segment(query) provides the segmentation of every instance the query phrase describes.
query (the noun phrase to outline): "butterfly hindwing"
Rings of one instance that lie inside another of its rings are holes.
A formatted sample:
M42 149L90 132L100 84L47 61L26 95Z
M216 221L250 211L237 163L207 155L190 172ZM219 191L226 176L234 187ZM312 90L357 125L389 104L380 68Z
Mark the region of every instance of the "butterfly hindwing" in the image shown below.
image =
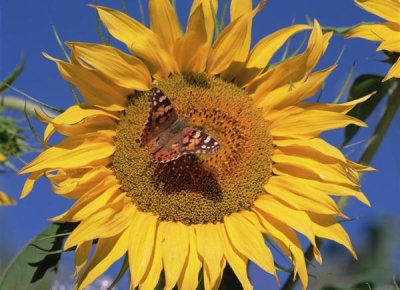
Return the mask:
M152 88L149 93L148 102L149 100L149 114L142 133L140 143L141 146L144 146L154 139L171 126L178 118L177 114L170 101L166 95L158 88Z
M175 136L166 144L159 151L155 152L153 161L160 162L162 163L174 160L186 154L199 153L209 154L214 153L218 151L220 146L218 142L213 138L209 135L198 129L191 127L187 127L182 130Z
M192 127L187 127L182 130L182 154L197 153L205 153L207 154L214 153L218 150L220 146L218 142L213 138L211 136L200 130Z

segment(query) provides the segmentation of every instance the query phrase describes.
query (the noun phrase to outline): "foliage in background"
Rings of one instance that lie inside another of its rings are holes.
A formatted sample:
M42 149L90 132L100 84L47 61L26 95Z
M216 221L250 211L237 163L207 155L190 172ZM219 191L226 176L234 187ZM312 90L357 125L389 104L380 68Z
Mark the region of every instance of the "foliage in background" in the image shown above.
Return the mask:
M314 268L313 275L318 278L310 279L310 289L337 290L348 290L352 289L356 290L399 290L395 286L400 284L400 267L398 260L400 253L398 246L400 243L400 232L391 230L400 228L400 219L390 216L383 216L373 221L363 230L362 237L359 238L361 242L358 248L358 260L356 261L342 254L341 250L337 245L331 244L327 246L326 264Z
M0 173L6 172L7 169L12 169L14 172L18 170L10 160L9 157L19 158L24 153L30 151L30 145L26 142L26 138L24 135L24 130L21 122L12 118L4 116L4 98L1 94L8 89L9 85L11 85L23 71L24 63L23 57L22 56L20 62L14 70L5 80L0 83L0 93L1 97L0 102ZM0 190L0 206L7 205L14 205L15 203L14 199Z

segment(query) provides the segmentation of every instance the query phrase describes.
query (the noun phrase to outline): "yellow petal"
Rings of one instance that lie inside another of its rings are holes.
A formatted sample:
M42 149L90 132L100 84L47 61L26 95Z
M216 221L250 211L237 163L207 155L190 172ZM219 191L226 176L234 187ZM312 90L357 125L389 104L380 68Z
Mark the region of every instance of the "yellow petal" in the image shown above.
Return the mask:
M274 144L280 148L284 152L294 152L300 155L305 156L318 156L317 159L322 160L328 158L346 163L346 159L341 151L320 138L315 138L311 139L300 139L278 140L274 140Z
M262 214L266 217L270 216L277 219L286 224L292 228L306 236L311 243L315 246L315 236L313 230L311 226L311 221L304 212L295 210L283 205L271 196L263 196L254 202L254 206L259 209Z
M206 27L204 10L203 8L203 4L200 4L193 12L190 16L187 30L184 36L176 41L174 49L174 55L180 72L204 72L206 65L208 53L210 46Z
M295 56L285 61L257 77L251 82L247 88L248 93L255 94L255 101L258 102L260 98L264 98L270 91L279 87L305 79L314 68L323 54L325 48L329 41L329 36L323 36L321 28L318 22L315 20L313 29L309 39L307 48L305 52Z
M189 250L189 233L187 226L179 222L168 222L165 227L164 240L162 244L163 254L163 262L166 282L164 290L169 290L173 288L177 282L180 276L183 271L183 267L187 258Z
M321 215L313 213L307 213L311 219L313 223L312 222L313 229L317 236L320 237L332 240L344 246L349 250L353 257L357 259L357 257L350 240L348 235L341 225L339 224L333 216L327 215Z
M232 22L238 18L246 13L251 12L252 8L252 0L233 0L231 1L230 12L231 22Z
M268 181L265 187L267 192L275 197L275 199L280 200L294 208L300 210L306 210L323 214L335 214L339 215L341 214L334 200L328 196L328 193L316 190L301 183L297 183L288 176L272 176Z
M233 247L244 256L247 257L261 267L262 269L271 274L277 279L273 258L271 253L264 243L264 239L256 226L240 215L240 213L235 213L224 218L225 229L229 238L229 240Z
M192 225L189 229L189 252L181 275L178 282L178 289L186 290L196 290L198 286L199 282L198 277L199 272L202 266L198 252L196 237L195 230ZM214 238L217 235L215 234Z
M129 231L125 230L115 236L104 239L99 239L92 259L78 279L76 287L79 290L83 289L93 282L97 278L107 270L111 265L122 257L126 252L128 247L129 241Z
M237 277L241 283L244 290L251 290L254 288L248 278L247 273L247 268L248 258L244 255L239 252L231 243L225 228L222 224L218 223L217 226L220 240L221 238L224 255L230 266Z
M296 176L300 169L291 167L292 166L282 165L283 166L277 165L274 170L278 174L285 175L293 179L293 183L297 179L299 183L301 182L307 184L307 186L310 186L317 190L328 192L333 195L344 196L353 196L365 204L371 206L368 200L365 196L360 190L357 183L349 182L339 182L335 179L330 181L325 179L321 179L317 180L315 177L318 173L318 169L316 173L303 172L301 178L296 177Z
M136 288L142 280L149 268L153 252L157 229L157 217L149 213L143 213L138 211L134 217L132 223L130 245L128 250L131 278L131 287Z
M43 170L65 168L79 168L84 167L92 163L110 156L114 153L115 149L112 139L104 135L97 133L89 134L69 137L58 144L44 151L35 159L21 169L19 173L21 174Z
M294 35L300 32L311 28L307 25L294 25L277 31L269 35L258 42L253 49L240 73L235 80L236 84L241 87L245 86L258 75L261 73L268 64L277 51L283 46L286 41Z
M117 123L116 120L104 115L99 115L95 116L90 116L84 119L83 121L76 124L66 125L64 124L60 125L52 123L52 124L57 132L65 136L73 136L79 134L83 134L95 132L106 131L115 131L117 127Z
M192 15L200 5L202 6L204 17L204 22L207 34L207 41L209 45L212 43L215 25L214 18L214 13L216 14L218 10L218 0L194 0L191 9L190 13L190 17L192 17Z
M52 187L53 191L67 198L72 199L77 199L82 196L85 192L89 191L97 185L99 180L103 180L107 179L111 177L115 178L113 173L110 169L103 166L97 166L87 170L86 172L82 172L75 177L73 173L69 172L67 174L68 177L64 180L58 180L58 178L62 172L61 170L58 171L58 175L53 177L48 175L47 176L52 182Z
M220 287L222 280L224 271L221 271L214 286L214 289L220 289ZM224 270L226 266L226 259L224 259L223 258L222 263L221 269L223 269Z
M365 165L353 162L351 160L347 160L347 162L349 165L350 166L357 171L362 172L371 172L376 171L376 169L370 166Z
M1 206L10 205L14 205L16 204L14 200L8 195L5 193L1 191L0 192L0 204Z
M257 106L262 108L266 111L278 110L282 108L297 104L306 99L311 97L320 90L323 85L325 80L336 67L336 64L328 68L311 74L306 80L288 84L271 91L263 98L256 96L256 99L260 101L258 101Z
M214 75L222 72L228 68L238 55L243 53L246 49L247 44L245 39L248 37L249 27L249 23L255 15L265 4L267 0L262 0L259 4L253 11L246 13L229 24L221 33L216 40L210 52L207 65L207 72ZM232 49L233 46L236 49Z
M88 127L94 131L102 129L106 129L114 122L111 120L116 120L119 118L117 116L109 112L90 106L90 105L82 103L78 105L74 105L70 107L65 111L59 115L52 119L47 120L48 125L45 130L44 135L44 141L47 142L51 136L56 130L60 131L64 131L65 134L68 130L68 125L79 124L79 127ZM93 118L91 120L91 122L81 122L89 117L95 117L104 116L101 120L105 122L105 125L99 124L96 125L96 121L100 121L99 119ZM75 134L91 132L88 130L79 130L79 133L75 131Z
M345 185L329 183L325 181L312 180L312 179L299 178L294 176L290 176L290 179L294 181L292 182L298 184L301 186L305 186L313 188L315 190L330 194L330 195L345 196L353 196L357 198L360 193L359 187L356 185Z
M149 0L149 8L150 24L151 30L155 32L160 38L163 42L165 47L172 51L173 46L175 42L182 34L178 18L169 0Z
M270 220L274 220L279 221L283 223L297 231L306 237L313 246L314 248L314 253L317 260L321 262L321 256L318 250L315 239L315 235L311 224L311 220L305 212L292 209L273 198L271 195L260 196L260 198L254 202L254 206L257 210L265 219Z
M0 153L0 162L3 162L7 160L7 157L2 153Z
M131 90L119 87L98 72L92 69L86 68L78 64L72 64L53 58L46 54L43 55L56 63L62 77L69 82L75 85L81 93L84 98L91 104L112 111L119 111L123 110L127 103L128 97L132 92Z
M360 6L362 8L387 20L395 22L400 23L400 2L397 0L355 0L356 4Z
M276 121L285 119L287 117L294 115L302 114L305 110L300 106L291 106L278 110L277 110L264 113L263 115L265 119L271 122L275 122Z
M148 271L146 272L142 282L139 286L139 290L154 290L160 278L160 275L163 267L162 260L162 242L164 238L164 230L166 223L164 222L160 222L157 229L154 245L154 249L152 255Z
M345 114L347 113L357 105L367 100L376 93L374 92L370 94L358 99L348 102L340 104L329 104L313 103L309 103L301 104L301 107L306 109L315 110L327 111L340 113Z
M278 175L295 176L303 178L316 180L345 185L352 185L357 186L359 183L349 176L348 166L340 163L335 163L325 164L313 159L310 157L302 157L298 156L281 154L275 153L272 157L276 163L273 167L273 171Z
M77 275L86 264L90 254L92 247L92 241L87 241L77 246L76 250L75 251L75 275Z
M20 196L21 199L26 197L32 190L35 183L43 174L42 170L37 172L35 172L31 173L25 182Z
M130 198L126 198L127 202L123 203L124 195L121 195L117 198L112 203L104 207L81 222L70 235L64 244L64 248L67 249L87 241L98 239L108 238L116 235L125 230L130 224L134 214L135 210L131 204Z
M385 22L387 23L375 24L364 24L357 26L349 31L346 35L346 37L357 37L365 39L372 41L381 42L387 40L392 40L399 39L400 28L400 24L391 22Z
M203 225L197 225L195 229L196 233L197 242L197 246L198 252L202 260L204 269L204 285L205 289L214 289L216 282L221 275L223 271L222 267L223 263L223 253L222 246L220 240L215 236L218 236L218 230L216 225L212 224L205 224Z
M119 189L121 185L118 182L114 176L109 176L109 177L97 183L94 187L83 193L81 197L70 207L70 209L63 214L56 217L51 220L54 221L78 222L90 216L113 200L119 195L123 194Z
M395 40L385 41L380 44L377 49L378 51L385 50L395 52L400 52L400 39Z
M51 121L55 116L50 116L48 113L50 112L45 112L43 108L34 108L34 112L35 116L39 121L43 123L47 123L51 122Z
M345 127L348 125L352 124L363 127L367 126L365 123L353 117L334 112L315 110L305 110L303 113L289 116L283 119L276 120L271 124L270 129L271 134L275 137L308 138L312 138L317 136L322 132L339 128ZM268 115L266 115L267 119Z
M222 78L229 81L233 79L238 75L246 60L250 49L251 42L252 20L250 17L247 24L247 30L245 38L243 40L243 44L240 49L236 51L236 55L229 66L221 75ZM252 11L252 0L233 0L231 3L230 15L231 19L231 23L242 16Z
M400 78L400 59L399 57L395 64L391 67L385 78L382 80L385 81L391 78Z
M138 58L127 54L113 47L108 45L74 42L69 42L68 45L77 57L89 64L106 76L116 84L121 87L133 90L149 90L152 81L150 73L144 63Z
M292 261L294 269L294 276L298 273L302 285L302 289L306 289L308 284L307 266L306 265L304 255L302 249L301 244L295 232L290 227L276 219L271 218L256 211L256 213L259 219L260 223L264 228L266 232L278 245L282 250Z
M136 55L144 60L144 62L148 65L150 72L158 78L167 77L171 71L174 71L174 61L169 53L165 50L159 37L152 31L139 22L123 13L106 7L98 6L93 6L96 8L103 23L112 36L125 43L130 50Z

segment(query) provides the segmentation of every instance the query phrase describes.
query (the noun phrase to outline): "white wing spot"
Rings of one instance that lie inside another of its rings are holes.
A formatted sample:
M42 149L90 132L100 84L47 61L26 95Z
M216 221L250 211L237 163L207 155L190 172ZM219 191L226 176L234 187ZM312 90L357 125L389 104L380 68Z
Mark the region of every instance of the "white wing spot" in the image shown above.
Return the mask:
M160 89L157 89L156 92L159 93L161 92Z
M163 102L166 98L166 97L164 94L161 98L160 96L159 102Z
M202 145L201 148L205 149L206 148L210 148L205 145Z
M204 143L208 143L211 139L211 137L209 136L205 139Z
M155 107L157 105L157 101L154 101L153 104Z

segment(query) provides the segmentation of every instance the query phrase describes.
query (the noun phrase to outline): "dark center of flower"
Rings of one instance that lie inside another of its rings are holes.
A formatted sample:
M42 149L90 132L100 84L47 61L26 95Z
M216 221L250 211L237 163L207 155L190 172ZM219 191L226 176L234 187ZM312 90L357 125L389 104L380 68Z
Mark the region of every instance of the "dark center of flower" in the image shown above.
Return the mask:
M176 75L158 82L154 84L167 95L178 114L179 118L188 118L188 125L199 129L213 137L221 146L216 154L187 154L173 161L162 163L155 163L151 161L150 147L139 147L139 141L148 113L148 92L137 93L132 97L126 110L121 117L116 136L116 150L113 163L113 170L121 182L123 190L131 197L133 202L140 210L154 213L164 220L180 221L186 224L213 223L222 221L225 216L250 208L257 197L264 193L263 187L271 173L271 163L272 141L267 129L267 124L262 115L261 111L254 106L252 101L243 90L218 78L204 74Z

